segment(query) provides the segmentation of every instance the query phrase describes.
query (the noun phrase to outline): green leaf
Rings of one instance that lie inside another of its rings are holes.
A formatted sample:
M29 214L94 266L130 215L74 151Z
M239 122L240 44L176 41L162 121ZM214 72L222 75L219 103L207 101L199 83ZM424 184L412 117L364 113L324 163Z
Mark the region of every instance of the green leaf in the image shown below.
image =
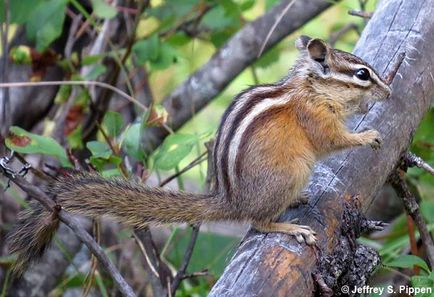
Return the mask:
M282 50L278 47L280 46L276 46L274 47L261 56L259 60L255 62L254 66L261 68L266 68L268 67L279 60L279 56Z
M169 170L175 168L191 151L193 147L199 140L198 136L191 134L173 134L166 137L166 138L161 146L157 150L154 156L154 167L163 170Z
M178 32L168 37L165 41L166 42L173 46L179 47L187 44L191 41L191 37L187 36L184 32Z
M29 17L28 21L26 23L26 31L29 38L36 41L36 48L39 52L45 50L55 39L61 35L63 28L67 0L49 0L40 3L36 7L32 3L33 10Z
M158 55L157 59L153 60L151 60L151 65L152 69L160 70L165 69L172 65L173 63L177 61L177 53L175 49L167 43L163 43L160 47L159 55Z
M413 288L408 288L414 290L414 296L421 297L432 297L433 295L434 281L434 273L432 272L427 276L415 276L411 277L411 283Z
M9 56L12 61L16 64L20 64L31 65L32 62L31 51L30 47L23 45L19 45L21 46L14 47L10 49L10 53Z
M12 23L23 24L29 20L30 16L34 10L35 7L44 2L44 0L13 0L9 1L10 21ZM4 15L5 7L4 5L5 1L0 1L0 22L4 22Z
M121 171L117 168L115 168L111 169L103 170L101 173L102 176L106 178L122 176L122 175Z
M255 4L256 1L254 0L245 0L247 1L243 1L240 6L241 10L243 11L251 9Z
M266 0L265 3L265 7L267 11L279 3L279 0Z
M73 149L79 149L83 148L82 133L82 125L80 125L75 129L68 135L67 136L67 140L70 148Z
M411 151L417 155L430 164L434 164L434 151L432 148L434 144L434 131L433 127L434 123L434 107L432 107L425 115L420 124L413 139L413 142L411 146ZM418 181L422 181L427 185L434 185L434 177L431 175L419 169L411 168L410 173L418 172ZM428 198L429 197L433 196L428 194ZM421 184L418 185L420 188Z
M413 255L402 255L397 258L384 264L387 266L402 268L413 268L414 266L418 266L425 270L425 271L429 272L429 270L428 266L424 260L417 256Z
M148 61L152 61L157 59L159 55L160 42L158 36L155 34L144 40L141 40L135 43L132 49L134 53L137 58L137 62L140 64L144 64Z
M434 201L430 201L424 200L422 201L421 202L420 207L422 214L427 221L427 222L431 224L434 223L434 216L433 218L434 210Z
M38 135L28 132L21 128L16 126L12 126L9 130L11 134L5 141L6 146L10 149L20 153L29 154L40 154L49 155L54 157L58 159L64 167L72 167L70 163L63 147L52 138Z
M121 146L123 149L128 155L133 157L138 160L143 161L145 160L145 154L141 146L141 141L140 143L142 129L141 128L142 123L136 123L132 125L131 125L126 129L121 138L123 139L122 142Z
M176 60L177 56L177 51L168 42L162 43L156 34L155 34L144 40L141 40L135 43L133 47L133 52L137 58L137 63L142 64L150 62L152 69L164 69L168 67L173 64Z
M219 3L223 8L225 12L225 15L237 18L241 15L241 10L238 4L231 0L218 0Z
M89 65L94 64L101 61L106 55L106 53L101 53L103 54L93 55L84 56L82 60L82 65Z
M113 138L119 135L123 126L123 119L121 114L117 112L114 112L110 111L105 114L103 121L103 127L108 135Z
M197 5L197 0L185 0L181 1L166 1L161 5L156 6L149 10L149 14L158 18L162 22L166 23L170 20L179 19L187 14L191 12L195 5Z
M226 30L224 31L218 31L214 33L212 33L210 37L211 39L211 41L216 48L218 48L222 46L233 34L233 32L231 31Z
M104 65L100 64L99 64L92 67L89 73L87 73L84 77L85 80L94 80L100 76L101 75L105 73L107 69Z
M232 15L228 15L225 9L221 6L217 6L209 11L202 19L201 23L207 27L212 31L216 31L225 29L232 26L237 27L240 23L239 18L235 17Z
M103 142L97 141L91 141L87 143L86 146L91 152L94 157L108 160L112 155L112 151L109 146L109 145Z
M116 8L108 4L103 0L91 0L94 13L99 17L101 18L110 19L116 16L117 12Z
M72 86L68 85L61 85L59 88L55 98L54 101L57 104L61 104L66 103L68 99L71 94L72 90Z

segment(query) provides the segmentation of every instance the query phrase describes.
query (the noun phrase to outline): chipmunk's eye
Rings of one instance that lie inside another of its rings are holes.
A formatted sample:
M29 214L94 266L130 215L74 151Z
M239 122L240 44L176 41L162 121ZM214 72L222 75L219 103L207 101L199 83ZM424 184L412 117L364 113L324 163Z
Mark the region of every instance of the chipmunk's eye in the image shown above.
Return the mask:
M355 76L361 80L363 80L365 81L369 79L370 78L370 74L368 69L364 68L361 68L357 70L356 69Z

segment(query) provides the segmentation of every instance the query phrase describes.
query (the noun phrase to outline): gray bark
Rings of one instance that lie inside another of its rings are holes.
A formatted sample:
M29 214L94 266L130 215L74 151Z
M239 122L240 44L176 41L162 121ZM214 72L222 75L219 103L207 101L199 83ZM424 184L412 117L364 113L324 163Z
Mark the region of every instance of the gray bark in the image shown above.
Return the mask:
M286 0L278 4L265 14L245 26L224 44L208 62L192 75L163 100L163 104L169 115L169 124L174 129L178 129L196 113L203 108L214 98L239 74L248 66L257 59L261 48L273 26L286 7L292 1ZM265 46L265 51L271 48L285 37L299 28L308 21L332 5L332 1L320 0L295 1L278 23ZM146 151L151 151L162 142L167 133L166 129L154 127L146 131L141 140Z
M47 87L43 88L39 87L30 87L26 88L9 88L10 108L11 125L18 125L25 129L29 129L43 117L47 112L51 105L58 88L59 87ZM29 81L32 74L32 70L30 65L19 65L9 61L7 82L18 82ZM11 43L10 48L20 45L30 45L30 42L26 38L24 29L19 28ZM61 80L63 76L61 69L57 67L48 67L47 71L42 80ZM0 104L2 107L4 103L3 92L0 92Z
M402 153L406 150L417 127L431 103L434 93L434 52L432 48L434 44L434 0L388 0L380 3L358 42L354 52L370 63L384 76L389 71L399 53L405 51L407 56L392 84L393 94L389 101L374 103L368 114L353 118L350 122L350 126L359 131L369 127L379 130L384 140L382 148L376 152L367 147L349 150L334 155L316 166L309 189L311 197L309 205L286 211L282 216L283 221L299 216L301 224L309 225L318 233L319 247L323 254L332 253L341 233L344 194L358 194L363 208L367 210L374 196L385 182L389 174L395 167ZM244 240L222 276L211 291L210 296L312 296L314 285L311 275L317 265L317 257L314 249L297 243L293 238L282 234L255 234L251 231Z

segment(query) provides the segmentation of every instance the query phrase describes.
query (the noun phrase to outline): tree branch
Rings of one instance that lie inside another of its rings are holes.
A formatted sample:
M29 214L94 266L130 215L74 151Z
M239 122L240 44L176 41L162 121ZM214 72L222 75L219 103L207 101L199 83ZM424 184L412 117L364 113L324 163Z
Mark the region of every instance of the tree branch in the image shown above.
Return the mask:
M112 278L119 291L126 297L134 297L136 296L131 287L126 282L117 269L107 256L102 249L89 234L86 230L81 227L73 216L62 209L58 214L61 221L74 231L77 236L97 258L102 266ZM11 180L19 187L33 198L41 203L43 206L52 211L56 206L53 200L48 197L47 194L37 187L30 184L23 177L17 176Z
M395 189L398 195L403 201L404 206L407 213L413 220L419 230L422 241L426 248L426 252L431 268L434 268L434 244L425 222L420 212L418 203L417 203L416 199L409 189L405 179L405 171L398 169L390 175L390 181Z
M431 165L427 163L421 158L410 152L407 152L404 157L404 159L407 164L407 166L412 167L416 166L417 167L423 169L432 175L434 175L434 169Z
M190 240L185 253L180 267L172 283L170 288L172 296L175 296L176 291L178 288L186 273L186 270L191 258L196 241L199 233L200 225L194 225L192 228L192 232Z
M381 150L373 151L368 147L344 151L316 164L309 189L311 199L309 205L286 211L280 218L286 222L298 216L302 225L310 225L318 234L318 246L323 254L332 253L339 242L341 231L343 212L343 193L360 194L361 209L367 209L376 193L380 189L410 143L411 137L429 106L434 95L434 80L430 77L434 70L433 33L434 27L434 1L396 0L381 1L363 33L355 49L355 54L365 59L383 76L387 73L401 52L406 52L407 56L392 84L393 94L390 100L373 104L368 114L354 117L348 125L358 131L371 127L379 130L384 140ZM249 232L220 279L213 288L209 296L236 296L254 294L258 296L312 296L314 285L311 275L317 266L316 253L312 248L299 244L289 236L282 234L260 234Z
M214 98L239 74L247 67L256 60L262 46L266 40L269 33L272 29L276 19L280 17L282 13L291 1L284 0L262 16L247 24L221 47L208 62L192 75L163 100L163 105L169 113L169 122L173 129L178 129L196 113L203 108ZM271 48L285 37L299 28L308 21L332 5L331 1L318 0L295 1L282 17L275 27L264 47L265 51ZM151 127L142 137L143 148L147 151L151 151L162 142L167 133L164 129L157 127Z

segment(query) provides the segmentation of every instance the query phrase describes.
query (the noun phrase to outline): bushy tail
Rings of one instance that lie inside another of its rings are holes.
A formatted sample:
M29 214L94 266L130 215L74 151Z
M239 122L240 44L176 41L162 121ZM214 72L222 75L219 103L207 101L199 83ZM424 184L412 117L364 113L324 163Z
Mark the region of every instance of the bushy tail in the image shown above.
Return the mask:
M8 237L9 247L11 253L17 253L17 259L13 268L13 273L16 277L21 276L30 264L40 259L50 244L59 226L59 220L56 211L52 212L48 211L41 205L39 203L31 202L30 207L20 212L18 216L18 220L14 228Z
M105 215L111 216L121 223L140 228L152 223L162 224L169 223L196 223L204 221L222 220L229 218L229 210L226 204L214 195L197 194L166 190L159 188L149 187L140 183L120 178L104 178L95 174L80 174L59 179L49 190L56 196L57 203L69 211L93 217L99 217Z
M67 177L62 177L48 187L48 192L55 197L57 204L71 212L96 217L107 215L122 223L139 228L144 227L151 223L196 223L207 221L228 219L230 214L227 204L215 196L169 191L159 188L151 188L139 183L119 178L107 179L95 174L73 174ZM21 212L16 225L8 238L10 253L17 253L17 260L14 266L14 274L19 277L28 267L32 263L40 259L50 244L59 226L59 221L56 210L50 212L38 203L31 202L31 207Z

